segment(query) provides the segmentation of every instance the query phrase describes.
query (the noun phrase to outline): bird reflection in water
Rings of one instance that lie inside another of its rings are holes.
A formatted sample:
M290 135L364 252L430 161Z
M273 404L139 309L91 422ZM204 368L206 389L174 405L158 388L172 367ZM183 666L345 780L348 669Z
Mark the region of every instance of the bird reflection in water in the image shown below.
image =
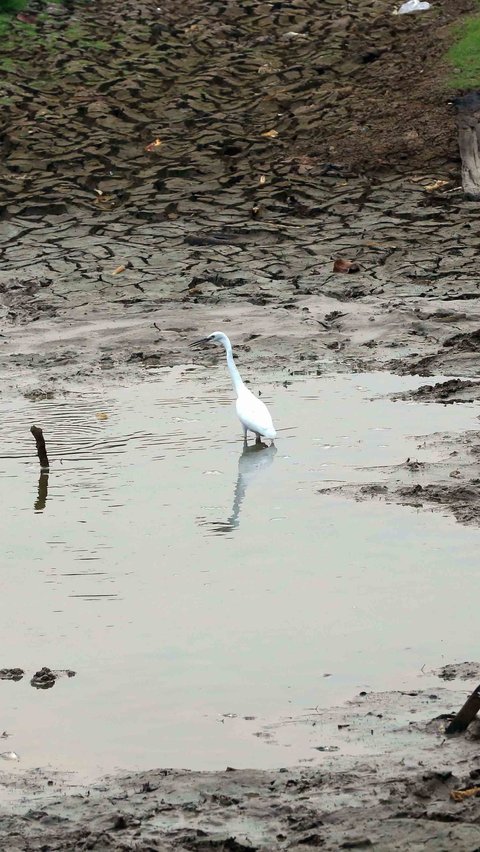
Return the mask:
M247 489L255 478L264 470L271 465L277 452L277 447L273 444L268 447L265 443L257 443L249 445L245 443L243 450L239 458L237 479L234 492L232 511L228 519L224 522L214 522L209 524L212 531L217 534L223 534L231 532L239 527L241 508Z
M45 509L48 493L48 485L49 475L48 471L41 470L38 482L38 489L37 498L34 504L34 512L41 512Z

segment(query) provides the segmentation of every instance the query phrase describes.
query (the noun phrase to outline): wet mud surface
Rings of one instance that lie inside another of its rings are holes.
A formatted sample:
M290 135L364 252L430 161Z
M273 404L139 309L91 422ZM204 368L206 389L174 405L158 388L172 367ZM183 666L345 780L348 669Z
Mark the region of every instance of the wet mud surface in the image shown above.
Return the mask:
M291 375L386 369L403 374L444 375L446 380L409 393L412 404L471 404L479 399L480 310L478 304L478 204L462 199L454 115L440 60L450 40L450 25L475 6L470 0L437 2L429 15L393 16L391 2L364 0L346 7L338 2L228 3L198 1L186 3L69 3L66 8L41 5L28 25L18 21L3 47L1 92L0 361L4 392L19 392L37 400L64 393L71 381L126 382L140 379L149 367L182 365L192 360L188 345L201 332L223 327L235 341L239 364L255 372L258 362ZM321 717L330 735L317 745L326 752L321 768L268 772L199 773L162 770L134 774L83 787L53 772L2 773L1 844L11 850L109 849L168 850L379 849L473 850L480 846L478 797L454 801L449 793L478 784L477 730L450 742L443 737L444 717L460 707L468 692L427 691L366 695ZM357 499L377 498L452 514L462 523L478 524L480 513L479 432L420 436L417 457L373 476L370 485L343 486L341 492ZM477 663L445 668L439 678L478 678ZM329 753L334 729L363 755ZM60 673L40 669L31 685L48 689ZM22 669L0 671L1 679L20 679ZM436 449L436 463L422 461L422 449ZM201 353L196 362L216 366L217 356Z
M342 708L313 712L300 719L281 723L273 733L306 726L317 731L316 753L324 752L320 765L270 771L237 770L228 766L224 772L194 772L159 769L109 778L86 785L58 773L39 770L24 776L2 772L2 787L10 787L11 801L1 807L0 839L11 850L159 850L257 850L321 848L329 850L370 848L384 852L418 849L472 852L480 842L478 784L480 765L475 749L480 731L474 722L466 736L447 739L443 730L463 699L463 693L439 688L406 692L362 693ZM352 744L361 748L361 754L347 753ZM340 745L330 745L333 730Z

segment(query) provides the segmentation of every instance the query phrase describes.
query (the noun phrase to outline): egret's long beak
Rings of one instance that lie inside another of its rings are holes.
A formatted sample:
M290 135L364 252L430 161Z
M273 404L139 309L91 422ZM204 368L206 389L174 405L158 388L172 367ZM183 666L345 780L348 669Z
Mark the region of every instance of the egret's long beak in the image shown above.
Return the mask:
M188 345L191 347L194 347L207 343L209 340L208 336L195 341Z

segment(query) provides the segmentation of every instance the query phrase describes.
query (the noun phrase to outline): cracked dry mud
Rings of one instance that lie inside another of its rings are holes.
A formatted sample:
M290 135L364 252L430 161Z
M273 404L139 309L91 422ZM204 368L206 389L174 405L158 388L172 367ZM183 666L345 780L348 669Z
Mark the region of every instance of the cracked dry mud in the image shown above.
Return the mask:
M480 320L477 276L479 205L461 198L454 111L443 83L442 57L451 37L449 26L474 8L473 0L437 0L429 15L393 16L391 0L262 2L258 0L106 3L37 4L40 13L32 25L16 22L1 48L0 361L4 391L49 396L68 388L69 381L121 382L138 379L149 364L169 366L190 360L188 344L197 331L228 323L243 365L254 371L256 360L295 373L376 369L456 379L411 393L412 401L448 404L478 400ZM365 757L326 756L325 768L280 772L192 773L160 770L107 780L69 796L69 780L54 773L1 774L4 788L25 798L18 806L2 806L0 837L10 850L240 850L373 848L380 851L416 849L472 851L480 846L477 798L453 803L451 789L476 785L480 772L473 737L444 743L441 715L458 708L466 695L439 691L372 696L324 715L325 726L352 725L349 736L365 745ZM452 512L459 521L478 524L480 501L478 449L480 432L422 438L446 449L443 462L425 466L419 456L390 471L386 481L349 489L354 498L378 497ZM358 273L333 273L336 258L356 261ZM387 717L389 731L378 728Z

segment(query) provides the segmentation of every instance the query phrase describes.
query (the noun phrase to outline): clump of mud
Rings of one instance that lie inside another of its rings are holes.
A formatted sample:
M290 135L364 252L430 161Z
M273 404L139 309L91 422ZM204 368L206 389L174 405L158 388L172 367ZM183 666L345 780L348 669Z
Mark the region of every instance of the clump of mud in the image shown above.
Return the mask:
M52 670L47 667L43 667L34 673L29 684L38 689L47 689L53 687L58 679L65 676L69 678L73 677L77 674L72 670L67 669L63 670ZM5 668L0 670L0 680L19 681L24 677L25 673L24 669L18 668Z
M470 380L453 379L442 382L439 382L433 385L423 385L416 389L411 391L394 394L390 397L395 400L416 400L420 402L428 402L450 404L464 402L473 402L480 399L480 382Z
M25 673L23 669L19 668L4 668L0 670L0 680L7 680L18 681L22 679Z
M475 679L476 680L480 680L480 663L476 662L464 662L458 663L448 664L432 672L445 681L452 681L456 679L465 680Z

